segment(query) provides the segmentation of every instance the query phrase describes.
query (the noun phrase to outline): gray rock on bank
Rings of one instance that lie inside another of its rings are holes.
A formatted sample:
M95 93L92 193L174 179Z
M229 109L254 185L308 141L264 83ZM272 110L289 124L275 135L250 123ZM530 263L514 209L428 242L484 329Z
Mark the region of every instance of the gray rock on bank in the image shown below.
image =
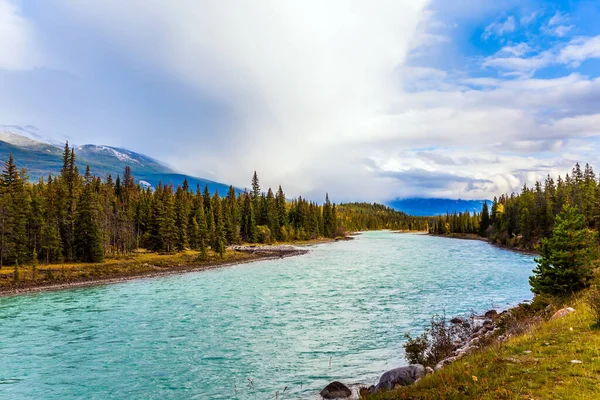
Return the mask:
M372 392L374 394L382 391L391 390L398 385L403 386L411 385L421 378L426 375L426 371L425 366L418 364L417 364L396 368L386 372L381 377L378 384L374 388Z
M345 385L338 381L334 381L326 386L320 393L323 399L341 399L346 398L352 395L352 391Z

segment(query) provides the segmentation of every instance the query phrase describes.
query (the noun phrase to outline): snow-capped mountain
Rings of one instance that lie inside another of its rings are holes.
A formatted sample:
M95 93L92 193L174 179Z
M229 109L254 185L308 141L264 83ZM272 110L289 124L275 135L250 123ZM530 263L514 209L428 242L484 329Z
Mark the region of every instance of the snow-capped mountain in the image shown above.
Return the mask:
M103 145L86 144L74 147L76 156L77 165L81 172L89 165L92 174L102 177L122 175L126 166L130 167L133 175L142 187L156 187L158 183L180 185L186 178L191 188L208 185L210 192L217 190L221 193L227 193L228 185L178 173L166 164L151 157L126 149ZM12 153L18 166L27 168L30 179L35 180L48 175L59 175L62 165L62 154L64 144L42 135L37 128L29 126L25 127L10 125L0 125L0 162L8 158L9 153Z
M6 142L20 146L27 146L36 145L40 143L56 146L62 146L68 138L65 137L64 141L57 140L49 136L44 134L41 130L34 126L30 125L23 126L15 125L0 125L0 140Z

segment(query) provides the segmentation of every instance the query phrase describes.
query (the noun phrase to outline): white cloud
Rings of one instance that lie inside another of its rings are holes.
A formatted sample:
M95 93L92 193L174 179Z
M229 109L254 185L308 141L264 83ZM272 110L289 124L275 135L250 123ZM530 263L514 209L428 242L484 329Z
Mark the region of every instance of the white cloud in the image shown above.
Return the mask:
M506 46L501 49L498 53L499 54L506 54L506 55L519 57L526 54L533 52L533 49L526 43L518 43L520 44Z
M40 55L38 52L33 28L27 20L20 15L16 6L8 0L0 0L0 69L17 70L30 69L39 65L41 61Z
M559 37L563 37L569 33L574 27L573 25L567 25L568 18L568 14L563 14L558 10L550 19L546 25L542 26L541 31L547 34L552 35Z
M563 14L559 11L557 11L550 19L548 22L548 25L552 26L561 24L567 21L567 15Z
M531 51L521 52L524 50L532 50L527 44L522 43L516 46L509 46L505 47L491 57L488 57L483 61L482 66L517 72L523 76L531 76L534 72L547 66L559 64L567 65L571 67L577 67L584 61L588 59L600 58L600 35L593 37L581 37L573 39L569 42L558 47L540 52L529 57L520 57L524 55L532 52Z
M539 9L538 11L535 11L527 15L521 17L520 21L521 25L527 25L535 21L539 15L540 13Z
M513 16L509 16L504 22L495 22L487 26L482 34L482 38L487 40L491 37L498 37L502 36L506 33L514 32L516 28L516 21Z
M225 104L232 117L226 127L207 133L195 126L186 132L175 129L168 132L169 140L180 143L181 151L168 154L152 154L191 174L203 175L204 171L214 171L213 179L242 186L247 185L252 171L256 168L264 186L283 184L288 194L321 199L327 190L333 199L378 201L415 195L484 198L511 191L549 173L564 173L576 160L598 162L598 157L600 81L575 74L557 79L527 79L537 69L556 63L571 65L598 54L594 38L579 38L561 47L540 52L525 43L509 44L483 65L522 75L515 80L471 76L466 72L411 65L410 52L430 44L423 33L438 34L439 22L423 11L426 2L400 1L378 2L373 6L360 1L317 2L239 1L234 3L181 1L172 3L155 0L60 3L61 10L83 29L92 29L133 65L166 73L199 96ZM156 131L144 136L144 142L152 141ZM418 26L425 19L435 27Z
M574 39L567 45L561 49L557 55L557 62L564 64L568 64L572 66L577 66L582 62L588 59L596 58L600 58L600 36L593 37L582 37Z

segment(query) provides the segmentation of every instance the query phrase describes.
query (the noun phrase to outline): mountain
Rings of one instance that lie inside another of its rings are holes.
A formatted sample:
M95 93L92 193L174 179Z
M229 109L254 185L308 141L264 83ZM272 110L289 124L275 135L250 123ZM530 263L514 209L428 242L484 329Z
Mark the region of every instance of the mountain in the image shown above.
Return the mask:
M482 207L485 200L468 200L456 199L434 198L408 198L406 199L397 199L387 203L387 205L399 211L402 211L410 215L417 216L429 216L442 215L447 213L462 212L467 211L472 213L477 212L481 212ZM488 205L491 203L488 199Z
M130 167L134 176L141 185L155 187L160 183L178 185L187 179L191 188L195 188L198 184L203 188L207 184L212 194L217 190L224 195L228 191L229 185L179 173L163 163L148 156L125 149L109 146L87 144L80 146L75 146L77 165L82 173L88 164L93 175L105 177L110 173L115 179L117 175L122 175L126 166ZM25 166L31 179L36 180L43 176L60 174L62 163L63 144L58 144L42 135L36 128L30 126L24 127L9 125L0 125L0 160L6 160L11 152L20 168Z

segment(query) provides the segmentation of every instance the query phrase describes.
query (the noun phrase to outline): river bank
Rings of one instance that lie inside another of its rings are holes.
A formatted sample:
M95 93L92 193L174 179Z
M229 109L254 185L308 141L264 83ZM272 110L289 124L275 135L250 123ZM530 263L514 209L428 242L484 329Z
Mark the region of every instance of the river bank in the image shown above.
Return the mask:
M112 259L100 264L73 263L46 265L34 268L30 266L19 267L18 276L15 280L15 270L11 267L0 270L0 296L8 296L36 292L77 288L118 283L136 279L148 278L208 270L218 268L261 261L291 257L309 253L308 249L290 245L275 245L271 246L259 245L248 245L244 246L234 246L226 250L223 259L210 251L206 260L200 260L198 252L188 251L176 254L139 253L127 257ZM302 246L331 242L323 239L316 241L303 241Z
M451 234L443 234L428 233L427 236L466 240L471 240L482 241L499 248L524 254L531 255L539 255L539 253L533 250L529 250L513 247L508 246L495 242L490 241L489 239L475 234L459 234L455 233Z
M368 400L393 399L431 400L436 399L507 399L511 398L544 399L556 398L574 400L600 398L600 387L596 384L600 378L600 361L596 355L600 340L594 318L586 301L585 292L576 297L533 311L531 306L522 305L507 311L507 317L498 320L494 328L498 333L492 334L485 340L432 373L425 375L413 384L383 393L364 396Z

